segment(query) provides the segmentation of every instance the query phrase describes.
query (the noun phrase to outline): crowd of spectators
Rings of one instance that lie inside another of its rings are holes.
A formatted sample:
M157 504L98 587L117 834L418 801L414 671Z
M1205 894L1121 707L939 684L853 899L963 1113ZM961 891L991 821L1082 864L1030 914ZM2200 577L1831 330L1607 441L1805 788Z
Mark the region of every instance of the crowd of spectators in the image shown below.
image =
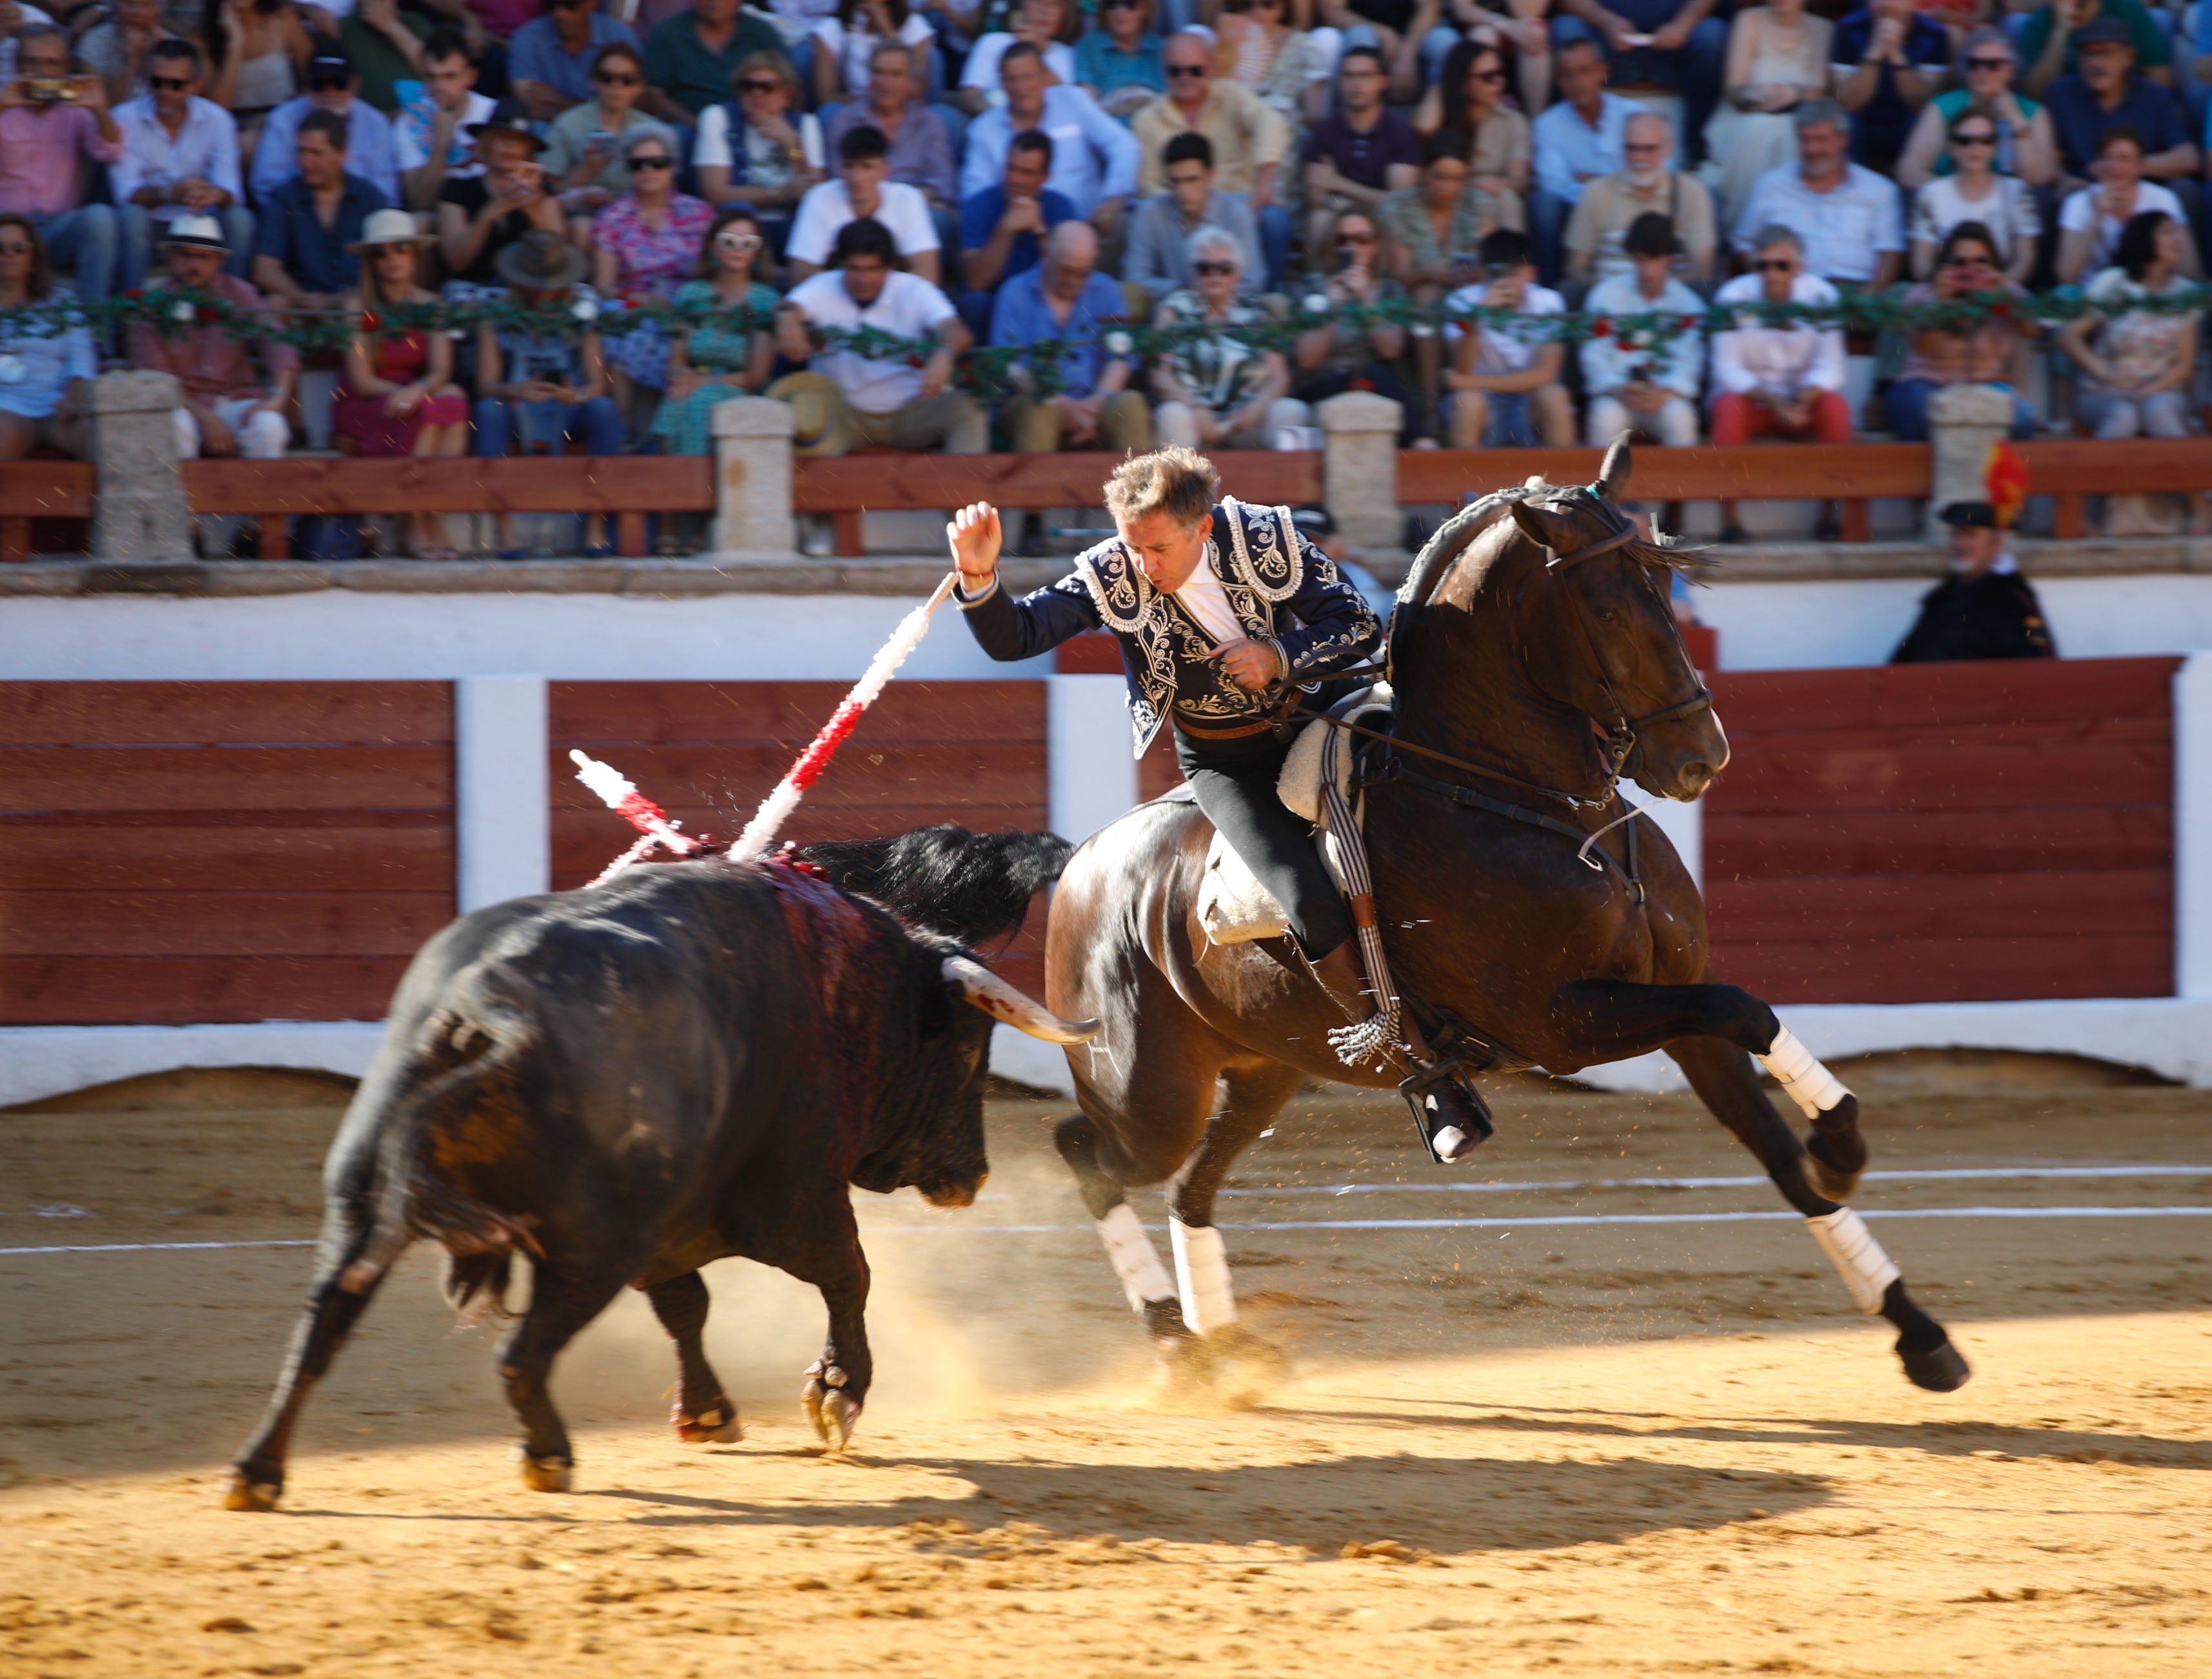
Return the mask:
M230 312L179 330L140 317L43 336L0 316L0 458L81 448L84 384L104 363L166 369L184 384L177 436L186 453L279 456L303 436L366 456L707 451L715 403L750 393L792 404L799 452L1296 446L1328 396L1365 388L1401 401L1407 446L1553 446L1630 430L1659 444L1927 436L1934 394L1961 382L2007 388L2021 434L2069 421L2100 438L2185 433L2199 387L2197 314L2149 306L2203 275L2212 0L0 0L0 308L184 288L222 298ZM1756 306L1890 298L1913 303L2078 288L2101 312L2047 335L2030 309L1865 330L1761 317ZM380 310L440 301L565 311L564 330L521 331L509 312L468 333L382 330ZM359 320L350 346L301 352L238 324ZM1004 379L985 392L955 375L971 345L1003 351ZM657 301L741 309L705 328L624 307ZM1578 312L1607 325L1562 342L1540 319ZM914 342L909 355L868 354L866 330ZM412 551L443 555L437 521L421 518ZM1435 311L1501 314L1437 329Z

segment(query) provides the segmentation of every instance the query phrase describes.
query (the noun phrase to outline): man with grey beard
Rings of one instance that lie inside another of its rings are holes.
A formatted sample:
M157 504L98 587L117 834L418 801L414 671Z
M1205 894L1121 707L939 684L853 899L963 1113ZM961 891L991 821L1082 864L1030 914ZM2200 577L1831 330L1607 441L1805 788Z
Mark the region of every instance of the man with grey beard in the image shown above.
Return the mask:
M1685 250L1675 275L1691 286L1703 288L1713 279L1717 229L1711 195L1700 179L1674 169L1674 142L1670 122L1656 112L1644 112L1629 118L1623 132L1624 167L1589 182L1569 221L1564 239L1565 276L1570 284L1589 285L1633 270L1621 244L1628 229L1640 215L1655 213L1668 216Z

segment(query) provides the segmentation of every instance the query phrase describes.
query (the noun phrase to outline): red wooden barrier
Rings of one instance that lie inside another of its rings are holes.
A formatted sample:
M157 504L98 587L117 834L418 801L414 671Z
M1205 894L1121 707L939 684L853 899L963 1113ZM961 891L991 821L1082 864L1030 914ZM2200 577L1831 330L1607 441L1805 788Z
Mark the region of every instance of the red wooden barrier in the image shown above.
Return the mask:
M380 1018L407 957L454 913L450 685L438 682L0 682L0 1021L13 1024L176 1022Z
M21 562L30 556L33 520L88 521L93 515L97 470L89 464L66 460L27 459L0 461L0 562Z
M1890 1002L2170 995L2172 980L2172 658L1723 674L1711 679L1734 759L1705 803L1705 895L1719 975L1776 1003Z

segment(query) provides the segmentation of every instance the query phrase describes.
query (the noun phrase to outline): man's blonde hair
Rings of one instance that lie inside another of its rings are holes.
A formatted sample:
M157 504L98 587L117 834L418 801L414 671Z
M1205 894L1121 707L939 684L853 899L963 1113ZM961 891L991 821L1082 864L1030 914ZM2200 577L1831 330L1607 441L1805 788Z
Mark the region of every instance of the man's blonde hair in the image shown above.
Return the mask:
M1219 494L1218 475L1208 458L1186 446L1170 446L1127 458L1113 471L1105 486L1105 507L1119 521L1132 522L1156 512L1164 512L1181 525L1195 525L1208 518Z

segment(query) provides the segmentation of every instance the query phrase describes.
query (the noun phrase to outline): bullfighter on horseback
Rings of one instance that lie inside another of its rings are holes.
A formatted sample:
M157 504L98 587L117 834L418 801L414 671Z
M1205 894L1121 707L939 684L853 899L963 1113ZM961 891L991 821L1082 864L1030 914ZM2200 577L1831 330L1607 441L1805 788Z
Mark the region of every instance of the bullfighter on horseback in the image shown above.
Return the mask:
M1361 684L1331 677L1369 660L1382 642L1382 626L1364 600L1281 510L1218 499L1218 476L1204 455L1173 446L1126 459L1108 479L1103 497L1119 534L1079 555L1070 575L1017 601L998 582L1001 524L996 509L980 502L958 512L949 531L962 579L959 598L970 629L987 654L1001 662L1036 658L1074 636L1103 627L1120 639L1136 751L1141 756L1164 723L1171 724L1177 761L1200 810L1284 909L1297 947L1321 986L1355 1023L1375 1014L1374 992L1358 955L1352 914L1374 912L1367 900L1348 905L1318 852L1310 822L1284 805L1277 785L1296 731L1292 712L1318 710ZM1486 1108L1455 1061L1438 1062L1408 1011L1399 1011L1400 1040L1385 1046L1431 1152L1441 1161L1462 1157L1492 1132Z

